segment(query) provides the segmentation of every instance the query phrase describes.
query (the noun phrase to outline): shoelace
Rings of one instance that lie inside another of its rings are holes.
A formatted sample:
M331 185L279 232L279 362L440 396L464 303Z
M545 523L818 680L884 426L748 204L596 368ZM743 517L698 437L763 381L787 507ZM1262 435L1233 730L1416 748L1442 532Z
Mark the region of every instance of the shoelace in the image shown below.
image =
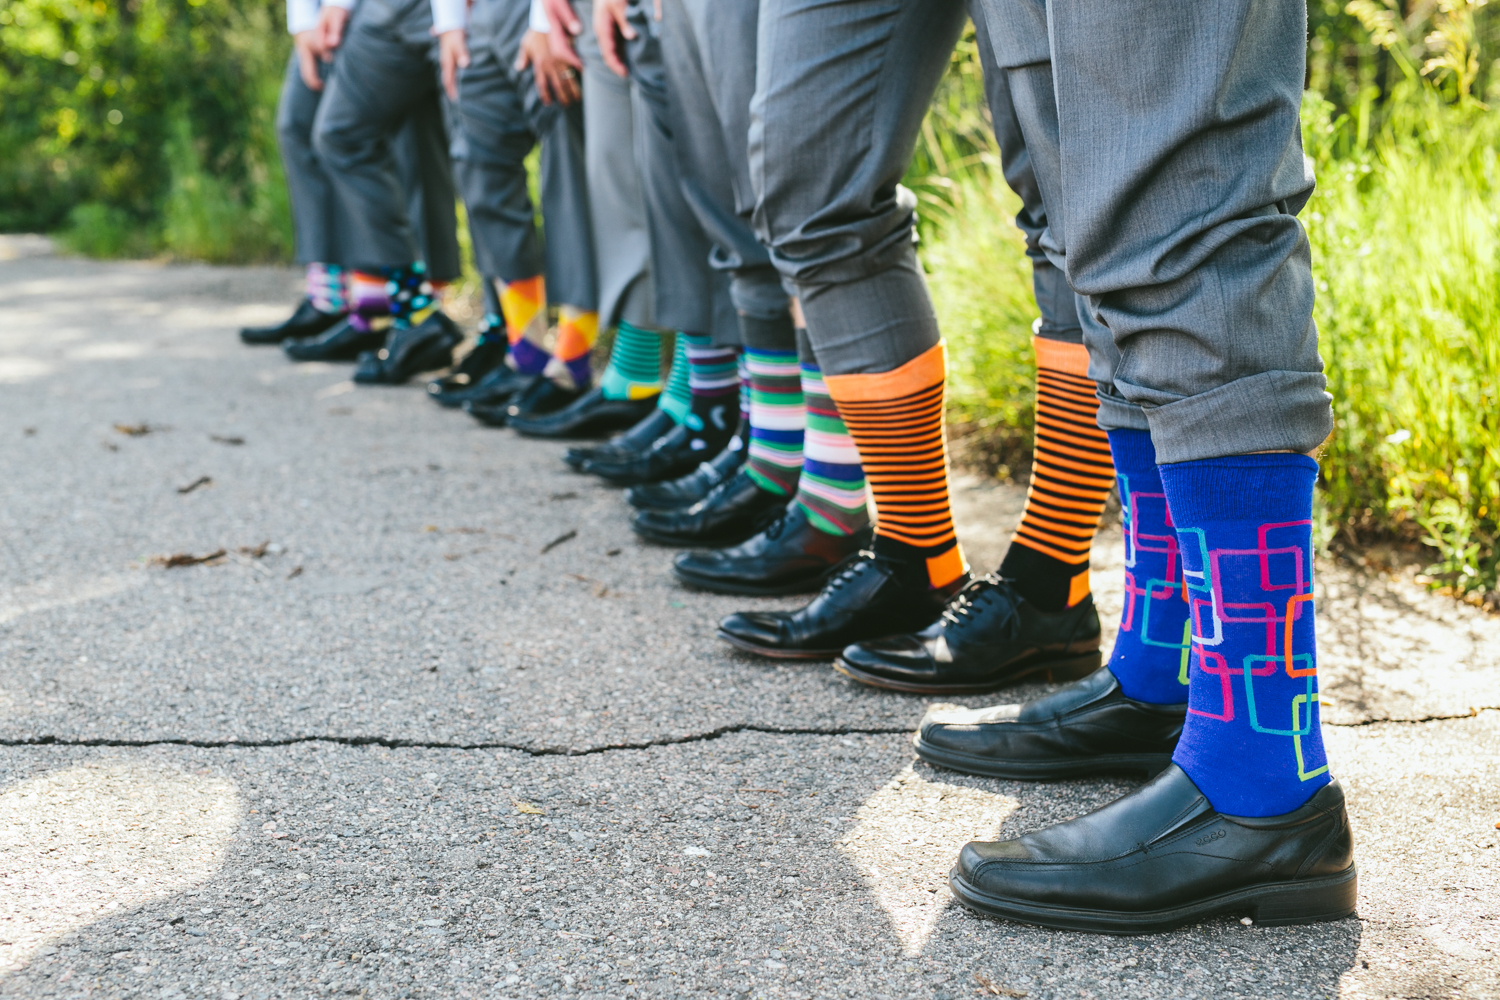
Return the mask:
M1008 606L1006 618L1013 616L1017 602L1012 588L996 574L990 574L973 580L951 599L941 615L941 620L951 626L961 629L977 620L980 613L987 611L1003 600Z
M865 571L866 566L873 566L877 557L872 550L861 550L845 558L824 587L824 593L838 589Z

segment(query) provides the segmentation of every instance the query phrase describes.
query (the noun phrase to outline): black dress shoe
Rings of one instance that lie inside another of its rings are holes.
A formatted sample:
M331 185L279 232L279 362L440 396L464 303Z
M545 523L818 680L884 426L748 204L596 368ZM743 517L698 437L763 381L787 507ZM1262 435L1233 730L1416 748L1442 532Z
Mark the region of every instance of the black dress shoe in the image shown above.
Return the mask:
M656 408L626 431L601 445L572 447L565 452L564 461L573 468L581 471L586 462L607 456L617 458L623 455L639 454L650 448L655 441L677 427L677 423L666 411Z
M943 588L931 588L925 564L888 559L870 551L861 551L846 561L809 605L794 612L741 612L721 620L717 635L722 639L744 650L779 659L831 659L851 643L921 628L942 612L944 603L968 580L966 576Z
M682 553L675 557L673 571L679 582L717 593L769 596L819 591L840 563L871 543L873 531L869 526L851 535L835 536L818 529L810 523L802 506L794 502L787 507L783 516L755 536L732 548Z
M567 406L545 413L533 412L522 418L512 414L510 424L517 432L529 436L555 438L597 435L631 427L655 409L656 397L618 400L605 398L601 388L595 388L577 398Z
M283 343L283 350L291 359L301 361L353 361L363 352L378 350L384 345L387 335L384 330L379 331L362 328L347 317L319 336L301 340L289 340Z
M705 498L715 486L733 476L745 463L748 457L748 449L732 440L730 444L711 461L701 463L695 470L675 479L657 483L643 484L627 489L625 497L629 505L642 510L679 510L690 506Z
M462 360L454 371L429 383L427 387L429 397L444 407L458 407L472 396L486 376L497 370L505 362L508 346L503 335L479 342Z
M1020 595L1009 582L993 574L973 581L950 604L936 621L919 633L893 636L848 647L835 664L835 669L851 678L873 686L913 693L954 695L987 692L1039 674L1051 682L1074 680L1094 672L1100 665L1101 628L1091 596L1073 607L1054 614L1043 613Z
M1173 765L1136 791L1092 813L1012 841L968 843L950 875L950 887L961 903L985 913L1052 928L1123 934L1161 932L1221 915L1248 916L1265 926L1336 920L1355 912L1357 879L1343 791L1336 781L1323 786L1300 809L1275 817L1239 817L1216 813L1185 772Z
M564 409L585 395L584 391L565 386L545 376L540 376L529 387L512 396L507 406L507 424L514 429L519 429L518 424L529 418L540 418Z
M508 365L502 364L481 378L473 388L456 394L462 396L458 405L467 410L476 407L498 407L503 419L505 407L516 394L530 387L538 376L521 374Z
M581 470L596 475L609 482L623 486L635 485L676 478L690 471L715 454L695 449L694 445L702 442L703 438L695 436L686 426L678 426L667 432L642 453L599 456L586 461Z
M742 469L735 476L716 487L701 501L685 509L673 511L637 511L632 518L632 529L643 538L663 545L734 545L756 535L784 513L790 498L765 490Z
M322 333L342 320L345 313L326 313L316 308L309 299L304 299L289 318L277 326L254 328L242 328L239 335L243 343L258 345L277 344L292 338L311 337Z
M1127 698L1109 669L1104 668L1053 693L1022 703L982 709L933 709L921 720L915 750L923 760L966 773L1022 780L1053 780L1075 776L1119 772L1157 773L1169 765L1184 722L1186 705L1157 705Z
M468 400L463 405L464 411L481 423L493 427L505 427L508 423L511 400L530 391L537 383L546 381L541 375L523 375L512 370L507 366L506 371L512 373L508 376L503 376L507 385L513 385L511 391L502 394L498 391L491 395Z
M361 355L351 380L358 383L400 385L418 373L449 367L452 363L453 350L463 339L463 334L450 318L439 311L431 314L416 326L393 328L384 347Z

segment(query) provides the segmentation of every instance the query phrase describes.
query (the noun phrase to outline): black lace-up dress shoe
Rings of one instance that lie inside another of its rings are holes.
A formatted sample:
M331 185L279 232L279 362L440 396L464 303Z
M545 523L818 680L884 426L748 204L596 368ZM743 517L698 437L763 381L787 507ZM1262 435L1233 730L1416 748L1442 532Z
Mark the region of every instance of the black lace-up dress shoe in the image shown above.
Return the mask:
M928 762L970 774L1025 780L1055 780L1069 777L1119 772L1156 774L1169 765L1184 722L1186 705L1156 705L1127 698L1110 670L1102 668L1083 679L1066 685L1056 692L1022 703L973 710L936 708L929 711L920 724L915 744L917 755Z
M940 614L946 601L967 581L965 577L942 589L931 588L925 564L890 559L865 550L846 560L811 603L795 612L744 612L731 615L720 622L718 637L742 649L777 659L831 659L849 644L891 634L917 630Z
M386 341L386 331L363 329L346 317L319 336L298 340L287 340L281 345L288 358L299 361L354 361L361 353L380 349Z
M458 407L471 398L485 378L504 364L507 353L507 343L502 335L477 344L459 363L456 369L449 374L428 383L429 398L446 407Z
M849 536L831 535L812 526L802 506L794 502L785 508L784 514L763 531L733 548L679 554L674 561L673 573L683 584L718 593L765 596L817 592L842 562L870 544L873 532L869 526Z
M679 510L690 506L705 498L712 489L738 472L747 460L749 450L732 442L730 446L725 448L712 461L700 463L697 469L673 480L640 485L626 489L625 498L631 506L641 510Z
M643 538L663 545L734 545L756 534L784 514L789 497L765 490L743 470L717 486L701 501L685 509L672 511L639 510L632 518L632 529Z
M531 418L541 418L567 407L584 395L582 391L559 383L542 375L524 390L512 396L506 408L507 425L519 430L518 423Z
M694 439L687 427L678 425L657 439L644 451L637 453L606 454L586 461L581 470L620 486L628 486L676 478L695 468L704 460L714 456L692 449Z
M1138 790L1092 813L1014 840L968 843L950 875L950 887L960 901L977 911L1050 928L1121 934L1161 932L1221 915L1247 916L1266 926L1337 920L1354 912L1358 885L1343 791L1336 781L1323 786L1299 810L1273 817L1235 817L1216 812L1185 772L1173 764Z
M547 412L535 411L523 416L511 415L510 426L519 433L535 437L560 438L599 435L631 427L655 409L656 397L633 400L617 400L605 398L602 388L596 388L576 398L569 405Z
M510 405L512 401L530 391L536 384L545 380L541 375L523 375L513 372L507 379L507 384L513 386L510 391L503 394L496 393L467 401L462 405L465 412L484 425L494 427L505 427L508 422Z
M650 414L639 421L624 433L601 445L572 447L565 452L564 461L573 468L581 471L587 462L597 459L639 454L650 448L655 441L677 427L676 421L667 412L655 408Z
M310 300L304 298L291 317L282 323L271 327L242 328L239 335L245 344L261 345L278 344L289 339L317 336L344 319L344 313L325 313L316 308Z
M360 356L352 380L358 383L400 385L419 373L448 367L452 364L454 348L463 341L462 332L451 319L441 312L434 312L416 326L393 328L384 347L377 351L366 352Z
M987 692L1031 676L1055 682L1076 679L1090 674L1100 666L1101 628L1091 597L1054 615L1041 612L1023 598L1009 582L993 575L975 580L955 597L936 622L916 634L898 635L855 645L845 650L834 666L839 672L868 685L913 693L954 695Z
M525 375L503 363L482 377L472 388L455 394L461 398L457 405L467 411L477 407L499 407L503 421L505 407L513 396L531 386L536 379L535 375Z

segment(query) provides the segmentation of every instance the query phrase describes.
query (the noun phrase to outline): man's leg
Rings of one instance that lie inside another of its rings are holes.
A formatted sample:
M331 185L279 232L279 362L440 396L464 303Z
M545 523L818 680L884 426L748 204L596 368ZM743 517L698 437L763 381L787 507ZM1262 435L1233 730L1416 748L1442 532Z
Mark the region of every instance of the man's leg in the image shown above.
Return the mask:
M298 56L294 53L289 62L281 90L276 121L277 135L282 157L295 231L295 259L306 267L304 300L289 319L272 327L241 329L240 338L248 344L271 344L294 338L316 336L336 324L348 310L346 280L338 247L338 225L329 182L311 146L311 131L321 94L308 88L301 76Z
M1151 540L1182 562L1174 587L1188 607L1187 718L1170 767L1145 787L1091 816L1011 842L966 846L952 883L961 900L982 910L1044 924L1095 930L1161 930L1221 913L1243 913L1274 924L1339 918L1355 908L1352 843L1340 788L1330 780L1318 725L1310 531L1315 462L1306 457L1332 426L1311 317L1312 288L1307 241L1294 217L1311 188L1302 168L1298 118L1306 10L1284 0L1238 0L1169 19L1144 19L1097 0L1050 0L1051 64L1045 73L1029 62L1012 75L1029 148L1056 152L1055 187L1063 209L1048 212L1055 257L1088 300L1089 340L1107 337L1111 348L1090 353L1112 382L1101 394L1100 420L1110 429L1121 471L1156 461L1163 516L1176 535ZM1027 14L1025 0L989 1L995 35ZM1122 845L1115 864L1100 866L1096 851L1079 852L1083 829L1100 842ZM1151 447L1131 450L1139 440L1132 405L1143 409ZM1135 677L1144 691L1171 689L1161 677ZM1193 77L1179 72L1184 59L1209 70ZM1034 99L1049 79L1057 100Z
M776 657L829 658L851 642L928 625L967 577L949 510L943 419L945 360L933 309L912 244L915 197L899 185L925 112L965 20L961 2L856 2L832 5L811 0L766 0L760 11L757 78L749 140L750 175L757 189L756 227L780 272L795 285L825 383L861 454L879 515L872 556L852 562L811 605L795 613L735 614L721 623L720 636L740 647Z

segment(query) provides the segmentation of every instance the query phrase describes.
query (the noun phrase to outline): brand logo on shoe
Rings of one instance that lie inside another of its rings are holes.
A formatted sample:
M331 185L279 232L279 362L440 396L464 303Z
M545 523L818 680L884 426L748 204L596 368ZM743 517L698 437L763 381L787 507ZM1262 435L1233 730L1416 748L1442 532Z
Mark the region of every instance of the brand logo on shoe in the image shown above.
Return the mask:
M1227 836L1227 830L1222 828L1200 837L1195 840L1195 845L1204 846Z

